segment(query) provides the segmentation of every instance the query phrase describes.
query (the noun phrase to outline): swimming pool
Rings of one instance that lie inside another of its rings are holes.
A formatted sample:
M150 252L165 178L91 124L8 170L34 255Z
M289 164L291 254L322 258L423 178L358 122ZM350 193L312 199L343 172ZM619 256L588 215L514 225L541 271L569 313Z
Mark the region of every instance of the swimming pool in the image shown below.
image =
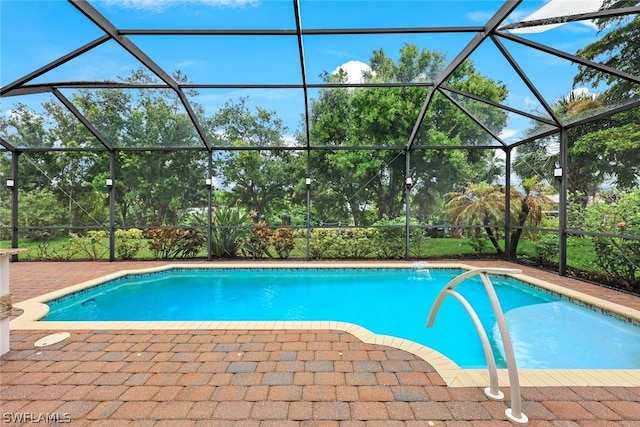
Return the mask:
M196 269L171 270L141 275L130 275L48 302L51 308L44 321L168 320L332 320L357 324L377 334L391 335L423 344L444 354L463 368L486 367L477 333L463 308L451 298L445 301L434 328L428 329L423 326L435 296L446 282L464 270L457 269L430 269L427 275L410 268L358 269ZM513 279L493 276L493 280L510 328L519 368L636 369L640 366L640 328L616 318L605 316ZM489 333L493 328L495 319L477 278L456 288L472 303ZM505 366L497 345L499 334L489 334L499 366ZM599 337L591 333L597 328L601 328Z

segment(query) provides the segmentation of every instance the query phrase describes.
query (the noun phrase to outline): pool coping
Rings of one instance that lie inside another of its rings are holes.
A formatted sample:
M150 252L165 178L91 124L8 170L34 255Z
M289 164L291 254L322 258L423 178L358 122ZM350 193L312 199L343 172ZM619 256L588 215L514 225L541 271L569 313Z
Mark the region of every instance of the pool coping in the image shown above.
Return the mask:
M298 262L272 262L250 266L241 262L231 262L223 264L174 264L135 270L123 270L51 292L14 304L14 308L23 310L22 314L10 322L10 330L17 330L191 330L335 330L349 333L365 343L383 345L409 352L426 361L435 369L449 387L484 387L489 385L489 372L485 369L463 369L438 351L412 341L386 335L375 334L363 327L352 323L333 321L137 321L98 321L94 322L62 321L38 321L48 313L48 307L44 302L115 279L131 274L145 274L174 269L237 269L257 268L318 269L373 268L377 269L420 268L452 268L469 270L477 267L459 263L435 263L406 261L390 264L347 262L334 265L330 264L321 265ZM611 386L634 387L640 384L640 369L518 369L520 386ZM522 274L504 274L584 305L598 308L633 322L640 323L640 311ZM509 378L507 369L498 369L499 383L508 386Z

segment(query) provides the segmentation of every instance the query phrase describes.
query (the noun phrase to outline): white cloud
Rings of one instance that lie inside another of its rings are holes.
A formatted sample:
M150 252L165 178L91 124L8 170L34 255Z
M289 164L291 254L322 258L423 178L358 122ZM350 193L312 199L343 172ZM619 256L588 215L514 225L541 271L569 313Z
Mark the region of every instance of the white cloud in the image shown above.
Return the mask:
M504 129L499 135L499 137L503 140L508 140L513 137L519 133L519 130L515 129Z
M531 98L527 96L525 96L524 101L525 106L530 108L531 107L536 107L539 105L539 101L536 99Z
M103 3L108 6L116 6L124 9L128 9L154 11L161 11L174 5L194 4L217 7L234 7L248 5L255 5L259 3L259 0L103 0Z
M286 135L283 135L283 141L285 146L292 147L296 146L298 143L298 142L295 135L288 134L284 134Z
M473 22L477 22L486 23L493 15L492 13L484 11L475 11L467 14L467 17Z
M577 87L572 90L571 93L578 97L583 98L588 96L595 99L599 94L590 91L589 88L583 87Z
M206 63L205 62L200 60L185 60L175 64L175 68L180 70L191 67L199 67Z
M363 72L371 72L371 68L366 64L360 61L355 60L351 60L337 67L331 74L336 74L340 69L344 70L347 74L347 83L363 83Z
M577 23L586 28L582 30L578 30L575 32L582 32L594 30L592 31L599 31L598 27L593 20L587 20L585 21L580 21ZM571 28L573 27L569 27L567 28Z

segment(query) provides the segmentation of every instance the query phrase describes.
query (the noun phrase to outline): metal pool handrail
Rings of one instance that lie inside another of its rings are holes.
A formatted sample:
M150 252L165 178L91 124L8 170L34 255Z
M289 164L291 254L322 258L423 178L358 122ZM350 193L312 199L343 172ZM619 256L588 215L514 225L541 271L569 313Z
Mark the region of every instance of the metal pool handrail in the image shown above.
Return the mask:
M441 305L447 295L451 295L461 303L470 316L480 337L489 372L490 384L484 391L489 398L496 400L504 399L504 395L498 388L498 377L495 361L486 332L473 308L461 294L453 290L457 285L471 277L476 275L480 276L496 317L496 321L498 325L503 344L508 371L511 390L511 407L505 410L506 417L515 423L524 424L528 423L528 418L521 410L521 400L519 380L516 362L510 337L504 316L495 290L487 274L519 274L523 272L519 269L497 268L477 268L465 272L452 279L440 292L436 298L430 312L427 322L427 327L432 327Z

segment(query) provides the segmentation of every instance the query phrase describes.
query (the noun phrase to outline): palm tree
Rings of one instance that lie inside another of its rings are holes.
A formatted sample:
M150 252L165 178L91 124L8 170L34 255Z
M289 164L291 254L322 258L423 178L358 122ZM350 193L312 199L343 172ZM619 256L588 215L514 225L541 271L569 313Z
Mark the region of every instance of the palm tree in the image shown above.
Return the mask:
M516 257L518 244L523 231L522 227L528 223L529 226L535 227L539 225L543 218L543 208L550 202L542 193L545 188L536 175L523 180L521 184L524 191L524 195L512 188L511 197L511 203L514 221L513 222L516 227L511 233L510 240L511 243L509 255L512 259Z
M480 183L470 184L461 192L448 193L446 196L451 199L447 202L446 208L448 216L452 218L456 224L460 224L465 223L471 225L476 225L484 227L489 239L499 255L503 253L499 245L498 241L491 224L499 221L504 217L505 199L503 190L501 186L493 185L486 182L478 182Z

